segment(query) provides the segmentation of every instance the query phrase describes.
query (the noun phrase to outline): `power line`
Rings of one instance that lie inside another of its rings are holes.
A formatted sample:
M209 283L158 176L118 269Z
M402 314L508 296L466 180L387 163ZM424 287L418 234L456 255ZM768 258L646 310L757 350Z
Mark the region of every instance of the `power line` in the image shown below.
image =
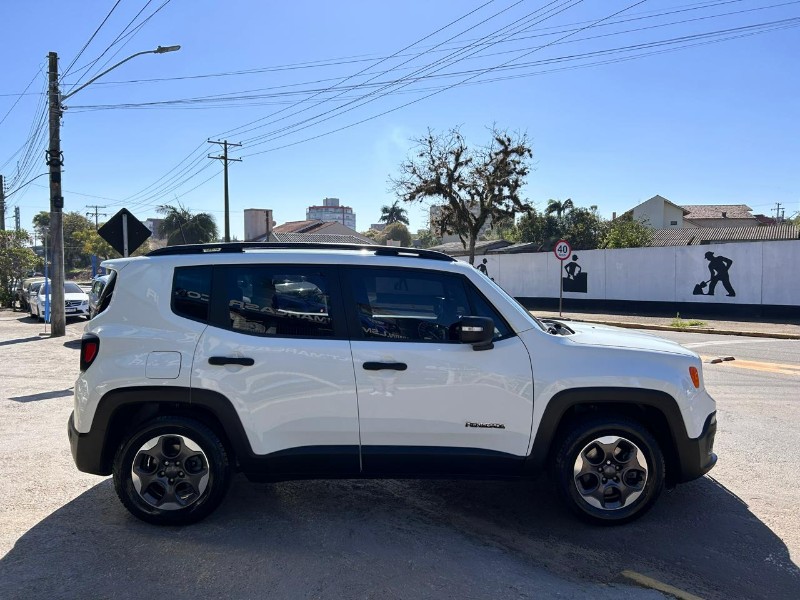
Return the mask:
M135 103L129 103L109 105L91 105L71 107L80 111L95 110L151 108L226 108L246 104L250 106L281 104L281 102L259 102L265 99L325 92L330 88L268 93L257 93L316 83L308 82L233 92L198 97ZM659 28L747 12L772 7L759 7L759 8L701 17L631 29L571 40L565 40L554 45L570 44L629 33ZM576 60L601 53L632 49L638 46L623 46L619 48L590 52L543 60L528 64L540 64L564 60ZM342 87L343 91L348 91L399 83L401 79L370 83L365 82ZM460 71L434 75L422 75L412 79L415 82L461 75L469 71ZM484 54L482 58L519 52L520 49ZM731 30L720 30L696 35L718 35ZM681 37L651 43L670 43L675 40L686 39ZM800 0L794 0L777 6L800 3ZM340 96L345 102L353 97ZM211 107L199 106L206 103L216 105ZM760 27L765 24L758 24L751 27ZM335 99L328 97L327 102ZM286 104L292 101L282 102Z
M43 66L41 64L34 76L26 87L21 94L17 95L17 99L15 101L0 121L0 126L4 122L17 105L23 96L26 95L27 90L29 89L36 79L38 77L42 74Z
M62 80L69 75L70 71L80 57L89 45L117 7L120 4L121 0L117 0L116 2L107 14L103 20L78 53L64 71L64 73L61 78Z
M302 70L350 64L362 62L380 62L390 57L369 54L334 58L232 71L192 75L97 82L97 86L115 86L146 83L248 75L286 71ZM597 27L606 27L632 21L655 18L668 15L710 8L717 6L742 2L746 0L716 0L712 2L703 2L677 7L664 12L648 11L636 13L630 15L646 15L617 20L601 24ZM577 27L591 21L581 21L569 24L557 26L547 26L535 29L532 31L544 31L566 27ZM783 6L797 3L793 1L764 7L760 7L723 14L728 15ZM545 33L521 37L515 37L505 42L511 42L560 33L566 33L573 30L563 30L559 32ZM396 54L395 58L410 56L409 54ZM318 80L314 83L324 81L333 81L339 78L332 78L325 80ZM438 52L446 52L453 49L441 48ZM463 41L471 42L478 38Z

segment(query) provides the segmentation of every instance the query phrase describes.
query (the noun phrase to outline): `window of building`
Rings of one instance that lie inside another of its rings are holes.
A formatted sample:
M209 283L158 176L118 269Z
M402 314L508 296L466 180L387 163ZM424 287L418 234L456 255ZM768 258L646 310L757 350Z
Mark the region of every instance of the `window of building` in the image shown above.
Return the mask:
M670 225L673 226L677 226L678 222L675 220L671 221L670 220Z

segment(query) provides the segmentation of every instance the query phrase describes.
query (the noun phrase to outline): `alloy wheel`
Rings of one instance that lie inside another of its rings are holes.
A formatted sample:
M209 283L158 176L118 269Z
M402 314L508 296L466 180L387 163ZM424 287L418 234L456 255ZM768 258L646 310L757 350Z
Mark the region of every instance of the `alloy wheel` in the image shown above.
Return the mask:
M646 458L640 448L630 440L616 435L609 435L593 439L579 452L573 467L574 483L581 498L591 506L604 510L618 510L630 505L642 494L647 481L649 469Z
M132 483L136 491L143 500L150 505L161 510L177 510L185 508L195 503L207 488L210 474L210 468L208 458L199 445L185 436L165 434L151 439L140 447L133 460L131 468Z

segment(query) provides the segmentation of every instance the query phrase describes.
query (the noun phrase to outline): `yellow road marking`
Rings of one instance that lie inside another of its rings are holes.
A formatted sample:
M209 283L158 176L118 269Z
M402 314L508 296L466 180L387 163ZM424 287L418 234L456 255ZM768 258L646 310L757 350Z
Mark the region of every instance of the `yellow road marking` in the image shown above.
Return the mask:
M800 376L800 365L741 360L726 361L716 364L738 368L788 375ZM715 357L701 357L704 362Z
M702 600L702 598L680 589L652 578L630 570L623 570L622 575L627 578L642 586L657 590L670 595L681 600Z

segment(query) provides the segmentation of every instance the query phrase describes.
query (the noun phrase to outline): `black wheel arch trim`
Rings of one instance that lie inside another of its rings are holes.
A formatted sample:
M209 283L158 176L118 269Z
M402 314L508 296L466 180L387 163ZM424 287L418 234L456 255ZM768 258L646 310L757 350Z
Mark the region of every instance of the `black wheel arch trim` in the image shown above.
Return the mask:
M224 443L228 444L243 467L255 457L238 414L230 401L220 393L208 390L191 390L187 387L137 386L110 391L101 398L95 412L90 431L86 433L77 432L71 415L68 430L73 457L80 471L101 475L111 474L111 465L116 448L116 438L120 432L118 428L124 428L124 423L120 423L120 416L129 416L132 410L137 422L146 420L146 415L157 416L163 408L171 407L179 414L185 411L188 417L199 411L211 417L211 422L204 422L213 428L218 427Z
M658 431L655 423L643 422L661 444L669 443L668 447L662 448L668 463L668 479L670 483L679 483L698 478L710 470L716 462L716 455L712 453L716 422L715 412L707 416L703 431L697 439L689 437L679 406L671 395L659 390L607 387L593 387L563 390L550 399L537 429L531 453L526 462L525 469L527 473L534 474L546 468L558 441L559 429L565 417L569 418L572 410L578 407L586 408L613 405L633 411L640 411L642 416L648 416L647 410L659 412L666 423L668 431Z

